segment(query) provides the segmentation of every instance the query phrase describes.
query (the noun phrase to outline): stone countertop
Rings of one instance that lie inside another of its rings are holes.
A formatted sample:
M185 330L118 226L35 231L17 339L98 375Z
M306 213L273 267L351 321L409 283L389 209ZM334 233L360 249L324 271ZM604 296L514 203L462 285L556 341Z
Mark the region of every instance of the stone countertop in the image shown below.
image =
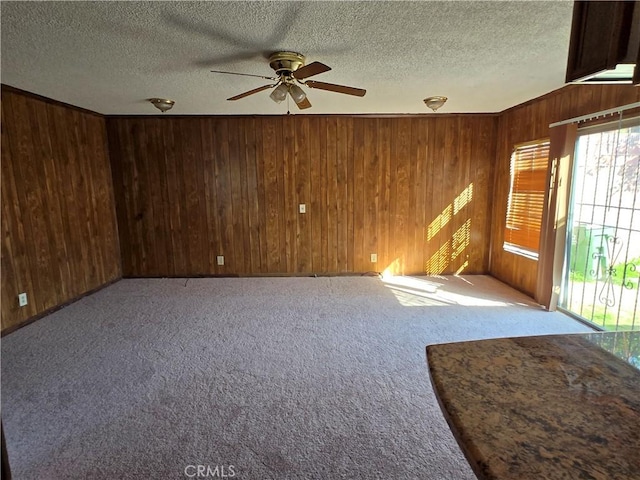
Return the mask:
M432 383L440 405L454 435L479 479L534 480L577 479L618 480L640 479L640 371L632 365L640 359L640 332L622 332L509 338L431 345L427 347L427 359Z

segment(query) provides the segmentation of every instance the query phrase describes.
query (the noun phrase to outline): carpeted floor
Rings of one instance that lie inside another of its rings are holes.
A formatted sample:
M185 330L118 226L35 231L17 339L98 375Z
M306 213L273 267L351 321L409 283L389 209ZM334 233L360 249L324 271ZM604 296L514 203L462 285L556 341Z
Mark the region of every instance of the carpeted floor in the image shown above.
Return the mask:
M492 337L590 331L562 314L543 312L525 296L486 276L396 278L387 284L376 277L194 279L132 279L119 282L2 339L2 414L14 479L170 479L206 477L252 479L443 479L470 480L474 478L443 418L431 388L425 358L426 344Z

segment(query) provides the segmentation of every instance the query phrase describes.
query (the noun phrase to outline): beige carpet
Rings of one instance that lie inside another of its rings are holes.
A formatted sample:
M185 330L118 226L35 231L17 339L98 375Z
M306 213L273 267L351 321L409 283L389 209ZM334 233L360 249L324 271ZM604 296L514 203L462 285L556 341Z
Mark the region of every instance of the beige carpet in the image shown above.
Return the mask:
M503 336L589 331L586 327L562 315L542 311L521 294L486 276L460 278L399 277L386 283L376 277L198 279L125 279L2 339L2 414L14 479L164 479L197 478L198 469L213 478L270 479L399 479L470 480L474 478L443 418L429 382L424 353L426 344Z

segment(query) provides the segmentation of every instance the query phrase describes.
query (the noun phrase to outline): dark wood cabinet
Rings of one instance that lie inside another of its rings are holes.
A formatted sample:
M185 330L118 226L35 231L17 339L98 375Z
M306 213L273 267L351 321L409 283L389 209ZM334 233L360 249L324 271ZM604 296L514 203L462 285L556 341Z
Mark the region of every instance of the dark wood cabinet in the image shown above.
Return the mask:
M566 82L593 83L627 83L640 84L640 1L575 1L574 6L566 78Z

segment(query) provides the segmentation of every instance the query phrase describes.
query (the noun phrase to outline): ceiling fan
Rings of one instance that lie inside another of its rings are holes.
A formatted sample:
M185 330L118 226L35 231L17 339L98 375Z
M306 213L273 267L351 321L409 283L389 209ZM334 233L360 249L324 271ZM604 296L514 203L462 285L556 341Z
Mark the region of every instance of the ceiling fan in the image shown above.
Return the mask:
M313 88L361 97L366 94L366 90L358 88L304 79L332 70L331 68L319 62L315 62L305 65L305 57L300 53L285 51L272 53L269 58L269 64L276 73L276 77L213 70L210 72L257 77L275 81L275 83L265 85L229 98L227 100L234 101L268 89L274 88L269 97L278 104L286 99L288 93L299 108L304 109L312 107L304 91L298 84Z

